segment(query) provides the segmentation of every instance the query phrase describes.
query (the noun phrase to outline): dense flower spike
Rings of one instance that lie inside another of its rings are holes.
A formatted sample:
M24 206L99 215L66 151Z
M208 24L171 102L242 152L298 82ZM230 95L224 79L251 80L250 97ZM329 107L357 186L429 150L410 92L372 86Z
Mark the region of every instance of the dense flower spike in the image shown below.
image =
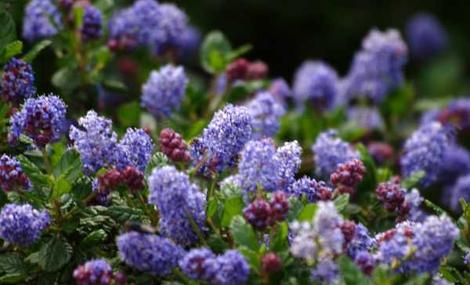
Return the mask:
M152 139L143 129L139 129L129 128L123 137L120 141L117 147L118 149L115 164L118 168L122 170L127 166L131 166L136 168L141 171L144 171L152 155L154 149L154 145Z
M366 251L361 251L355 256L354 260L357 266L366 274L370 275L375 267L376 263L376 259L373 255Z
M460 199L462 199L466 201L470 201L470 174L469 174L459 177L451 189L450 194L451 195L450 200L450 205L453 210L457 212L461 211Z
M86 41L97 39L101 37L102 33L102 15L100 10L95 7L91 5L86 5L84 9L83 21L81 29L80 28L82 39Z
M253 139L259 139L265 137L271 137L275 135L279 130L280 124L279 120L285 114L285 109L281 103L277 102L272 94L268 92L260 92L247 105L250 114L253 118Z
M93 183L93 192L96 192L96 196L95 200L101 204L105 204L107 201L108 195L114 190L121 184L123 179L119 170L115 169L111 169L106 172L97 176Z
M151 114L157 118L162 118L170 116L172 112L179 108L184 96L188 80L186 77L183 67L175 67L171 65L166 65L158 71L152 71L146 83L142 87L142 92L141 103Z
M210 176L211 174L219 172L230 166L234 166L236 156L242 149L246 142L250 140L252 136L252 117L250 116L247 108L242 106L236 107L229 104L214 114L213 118L207 128L205 128L201 137L194 140L191 146L191 156L193 160L193 164L198 168L199 173Z
M130 190L135 193L141 190L145 187L145 181L143 172L142 172L135 168L131 166L127 166L122 172L121 170L121 176L123 183L125 183Z
M407 60L407 48L398 31L394 30L390 30L383 32L373 29L366 37L363 41L361 50L356 54L351 67L341 89L342 95L345 100L352 100L361 97L369 98L373 103L379 103L383 101L389 92L400 86L403 82L403 67Z
M225 284L230 285L242 285L247 283L249 272L249 266L247 262L243 256L236 250L228 250L222 255L218 257L216 261L218 265L218 270L216 275L211 283L215 285L221 285Z
M281 270L283 265L281 259L276 253L272 252L269 252L263 256L261 260L261 265L263 272L268 273L268 274L277 272Z
M31 183L29 179L23 171L21 166L19 162L16 158L3 154L0 158L0 187L3 191L7 192L17 190L27 190L31 187Z
M170 165L154 170L148 180L150 193L149 198L149 203L156 205L160 212L160 233L165 236L184 246L191 245L199 239L189 219L193 220L199 228L199 231L203 232L205 228L205 211L206 199L204 194L200 192L198 187L190 181L188 176L184 173L177 170Z
M184 255L185 253L183 249L169 240L155 235L132 231L118 236L116 242L121 260L125 262L126 264L139 270L147 272L159 276L164 276L170 274L173 268L177 266L179 261Z
M443 51L448 45L447 33L437 19L433 15L425 13L420 13L413 16L408 22L406 26L406 35L410 48L411 55L417 59L423 60L431 57Z
M423 114L421 121L422 124L426 124L430 122L437 121L445 126L449 125L454 126L456 130L463 133L467 133L470 128L470 99L467 98L453 99L447 106L441 109L433 109Z
M278 148L274 157L274 160L277 166L277 185L278 189L285 191L289 188L291 184L295 182L295 176L299 169L300 169L301 161L302 148L297 141L291 141L289 142L285 142L284 145Z
M115 157L117 144L117 134L112 129L112 124L111 120L105 118L97 115L96 111L89 111L86 116L79 119L78 121L79 127L72 126L70 129L70 138L73 142L74 146L80 154L84 172L89 175L98 170L104 166L110 165L115 161Z
M270 203L272 217L274 221L283 221L286 217L289 210L289 204L286 193L282 191L278 191L274 193L273 192L269 205Z
M374 107L370 108L366 107L350 107L347 112L348 120L354 123L358 127L369 130L380 130L384 128L384 122L380 113L378 109Z
M312 269L311 276L312 280L319 282L323 284L335 284L337 281L339 277L339 270L335 262L329 258L325 258L325 259L320 260L313 270Z
M262 230L272 225L274 216L272 217L273 214L270 203L265 200L261 198L258 198L255 200L246 207L245 207L243 211L243 215L246 221L252 225L255 229Z
M23 26L23 37L29 41L34 41L43 38L54 36L62 27L61 17L60 13L58 9L51 0L33 0L25 7L25 12Z
M428 186L437 180L439 173L442 168L442 159L446 149L452 139L448 130L439 123L433 122L422 126L416 131L412 135L406 142L404 148L404 153L402 156L400 161L402 174L404 177L408 177L418 171L424 171L426 175L421 182L423 186Z
M354 226L354 230L350 237L347 237L343 229L343 225L347 224L347 222L343 222L343 223L340 227L345 237L346 243L345 242L346 248L346 252L351 258L356 259L361 252L367 252L371 250L376 244L374 239L369 235L369 232L365 226L361 224L355 224L353 222L347 221L355 225Z
M451 251L454 242L459 232L457 228L448 217L442 217L430 216L421 223L412 223L406 222L397 225L393 232L387 235L380 235L375 239L379 240L379 247L378 258L385 263L390 263L399 261L398 271L404 273L412 273L410 272L423 273L425 272L432 273L436 272L441 262Z
M456 144L452 144L446 148L442 161L442 165L441 170L439 174L439 180L442 184L447 185L453 185L457 178L470 172L470 152L464 148Z
M323 62L317 61L305 61L296 72L293 85L293 95L297 102L300 103L307 101L312 104L313 107L318 110L329 110L335 105L338 94L338 77L335 70Z
M357 159L353 159L344 163L339 164L334 172L331 174L330 179L331 183L336 187L336 191L342 194L346 193L350 194L354 193L357 185L361 182L366 171L365 167L361 160Z
M304 176L293 183L288 189L287 193L297 197L301 197L305 196L308 202L313 203L320 201L324 201L332 199L333 190L327 186L325 182L321 181L317 181L312 178Z
M34 74L31 65L20 59L12 58L8 62L4 67L0 85L0 91L1 97L4 101L18 103L25 99L29 98L35 95L36 91L34 84Z
M165 3L160 5L159 6L160 19L159 17L157 26L153 32L153 36L155 39L154 46L155 44L155 51L158 55L165 51L169 48L179 47L182 42L184 34L187 29L187 17L185 13L176 6L172 4Z
M271 139L265 139L258 141L254 140L247 143L240 154L240 159L238 168L238 172L241 179L241 185L244 190L248 192L254 192L259 187L267 191L273 191L277 189L278 176L277 178L278 170L278 165L273 158L276 154L274 143Z
M187 149L188 148L185 142L179 133L175 132L174 130L169 128L164 128L160 133L159 138L160 150L168 157L174 161L181 161L185 162L190 160L190 155Z
M186 254L179 262L179 265L183 272L190 278L194 280L211 281L217 273L218 266L217 266L215 258L216 258L215 254L209 249L205 248L201 248L199 249L193 249Z
M0 237L9 243L24 246L29 246L39 239L43 230L50 224L50 217L47 211L38 211L28 204L21 205L15 204L6 204L2 209L0 213Z
M334 130L329 130L322 133L317 137L315 144L311 147L314 153L315 169L317 175L323 178L329 177L333 171L335 171L339 164L355 159L359 159L359 153L351 147L352 146L338 138L337 132Z
M329 258L341 252L345 243L345 238L340 227L340 226L343 221L337 212L333 203L331 202L318 202L318 209L313 220L314 221L300 223L296 221L290 225L292 231L293 237L290 250L294 256L305 259L308 261L313 261L319 258Z
M406 190L401 187L399 177L393 177L390 181L384 182L379 184L376 190L376 194L378 199L384 204L384 208L389 211L393 211L402 212L405 205L404 202L405 202Z
M268 91L277 99L279 103L285 104L288 99L292 97L292 91L289 86L287 82L282 78L279 78L272 81Z
M113 273L112 268L106 260L102 259L98 259L89 261L82 265L76 268L73 273L73 276L77 285L111 285L113 280Z
M139 28L137 18L132 8L128 8L117 11L113 14L108 23L109 37L108 43L108 47L113 51L122 50L129 50L135 48L138 44L138 32L142 30Z
M66 105L59 97L51 95L49 96L41 96L37 98L31 98L26 101L20 112L15 113L11 118L11 130L9 136L10 142L14 143L18 140L20 135L23 134L31 138L37 147L44 147L46 144L58 141L62 135L66 130Z

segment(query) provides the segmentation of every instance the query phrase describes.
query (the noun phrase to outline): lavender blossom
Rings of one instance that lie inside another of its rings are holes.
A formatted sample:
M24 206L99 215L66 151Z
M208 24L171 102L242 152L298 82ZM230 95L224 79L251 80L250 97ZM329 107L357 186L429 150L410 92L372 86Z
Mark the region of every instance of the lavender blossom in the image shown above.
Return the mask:
M436 55L443 51L448 45L447 33L436 17L431 14L425 13L418 13L409 20L406 26L406 36L410 47L410 51L413 57L424 60Z
M282 104L278 103L270 92L260 92L247 105L248 110L250 114L253 118L253 139L259 139L265 137L271 137L275 135L279 130L280 124L279 120L285 114L285 109Z
M0 85L0 95L4 101L9 102L20 103L24 99L30 98L35 95L36 89L34 86L34 74L31 65L20 59L12 58L8 62L4 67Z
M62 27L61 15L58 9L51 0L33 0L26 6L23 21L23 29L22 34L25 39L29 41L33 41L44 38L50 37L55 35Z
M91 5L86 5L84 9L83 22L82 26L80 30L83 41L88 41L100 38L102 34L102 15L100 10L95 7Z
M152 155L153 150L154 146L152 139L143 129L139 129L129 128L117 146L118 152L119 154L116 158L115 164L119 169L123 169L127 166L131 166L135 167L141 171L144 171Z
M23 171L21 166L19 162L16 158L3 154L0 159L0 186L2 190L6 192L23 189L28 191L31 187L31 183L28 177Z

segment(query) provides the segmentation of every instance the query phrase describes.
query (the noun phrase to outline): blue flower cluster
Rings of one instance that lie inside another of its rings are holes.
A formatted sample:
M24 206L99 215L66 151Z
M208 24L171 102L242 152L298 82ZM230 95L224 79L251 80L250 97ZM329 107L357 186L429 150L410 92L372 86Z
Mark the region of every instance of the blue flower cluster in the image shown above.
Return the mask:
M20 59L12 58L5 65L3 69L3 73L0 85L0 92L2 99L8 102L12 102L17 103L21 102L23 99L32 97L36 94L36 89L34 86L34 74L31 65Z
M292 97L292 91L289 86L287 82L282 78L278 78L273 80L268 90L278 101L285 105L287 100Z
M457 212L460 212L461 208L460 203L460 199L462 199L466 201L470 201L470 173L466 173L468 174L464 175L457 179L457 180L450 190L450 205L453 210Z
M124 136L122 137L117 146L117 155L115 164L118 169L123 169L127 166L132 166L140 170L140 171L144 171L150 159L154 149L154 144L151 137L142 129L128 128Z
M462 132L466 132L470 127L470 99L466 98L459 98L451 101L448 105L441 109L432 109L422 115L421 124L426 124L430 122L436 121L446 126L454 126L457 131Z
M242 106L235 106L228 104L223 109L216 112L213 117L207 128L205 128L201 137L197 138L192 142L190 151L194 166L197 168L199 173L205 175L210 176L227 168L234 165L237 154L241 151L246 142L250 140L252 136L252 130L253 120L247 108Z
M33 0L26 6L23 21L23 37L29 41L33 41L44 38L50 37L55 35L62 27L61 15L58 9L51 0Z
M381 261L389 264L399 262L398 271L404 273L426 273L424 272L432 273L436 272L442 260L449 254L458 235L459 231L449 218L444 216L442 217L430 216L421 223L405 222L397 225L393 231L389 234L383 235L378 237L379 245L378 257Z
M35 241L39 239L43 231L50 223L50 217L47 211L38 211L28 204L19 205L17 204L5 204L0 213L0 237L4 239L6 242L22 246L27 246L32 245Z
M7 192L15 190L26 189L26 190L31 187L31 183L29 179L23 171L19 162L16 158L12 158L5 154L0 157L0 186L3 191Z
M207 282L214 285L224 284L235 285L246 284L248 279L249 269L249 265L241 254L235 250L226 251L223 255L216 256L212 251L206 248L202 248L200 249L194 249L189 252L180 260L179 265L183 272L189 277L194 280Z
M385 126L381 115L378 109L374 107L362 107L352 106L348 108L347 114L348 120L358 127L368 130L382 130Z
M81 29L80 28L82 38L84 41L88 41L100 38L102 34L102 14L100 10L95 7L91 5L86 5L84 9L83 21Z
M335 130L329 130L319 134L312 148L313 154L314 152L315 168L316 174L320 177L328 179L330 175L336 168L340 164L355 159L359 159L359 153L350 145L339 138Z
M355 56L351 67L346 77L341 84L341 91L343 100L350 101L357 98L368 98L374 103L379 103L383 101L388 93L400 86L403 82L403 67L407 60L407 48L398 31L394 30L390 30L383 32L374 29L367 35L362 44L362 48Z
M442 160L446 149L452 140L449 130L445 128L439 123L433 122L422 126L412 134L410 138L406 142L404 146L404 153L402 156L400 162L403 177L408 177L418 171L425 171L425 176L421 182L423 186L428 186L437 180L442 166Z
M281 147L277 149L274 143L271 139L264 139L262 140L254 140L248 142L240 153L240 159L238 167L238 173L234 182L246 192L254 192L260 187L266 191L285 190L295 181L295 175L300 167L301 159L300 161L301 149L297 141L287 142Z
M444 153L442 160L442 164L441 169L439 175L439 181L443 184L448 186L453 184L460 176L470 173L470 152L466 149L456 144L452 144L447 147Z
M183 67L175 67L171 65L166 65L158 71L152 71L146 83L142 87L141 105L145 108L154 116L158 119L170 116L172 112L179 108L184 97L186 87L188 80L186 77Z
M318 183L315 179L305 176L295 181L288 189L287 193L296 197L301 197L305 196L308 202L313 203L322 200L328 200L331 198L333 191L330 187L328 187L326 183L322 181L318 181Z
M163 276L170 274L175 267L178 266L178 261L183 257L185 253L184 249L165 238L160 237L156 235L148 234L133 231L119 235L116 242L121 260L125 262L128 265L142 271L148 272L154 275Z
M306 101L310 102L315 109L320 110L329 110L335 106L338 94L338 76L335 70L325 63L318 61L305 61L295 73L293 87L293 95L297 102L297 103L301 104Z
M185 41L183 37L188 28L186 14L173 4L159 4L154 0L138 0L132 6L116 12L111 18L109 22L110 40L115 42L114 44L121 48L133 48L139 45L148 47L157 54L164 52L169 48L178 47Z
M78 121L79 126L71 126L69 134L74 146L79 152L83 166L83 170L85 174L89 175L97 171L102 167L112 164L115 160L115 151L117 143L117 134L112 129L112 121L100 116L94 111L88 111L85 117L80 118Z
M66 106L62 99L53 95L41 96L37 98L31 98L27 99L21 110L13 115L10 120L11 128L9 135L9 139L11 143L17 142L21 134L22 134L28 137L39 147L44 147L46 144L58 141L62 135L66 130Z
M411 55L417 59L424 60L440 53L448 46L448 40L446 31L439 22L433 15L425 13L420 13L413 16L406 25L406 36L409 44Z
M205 195L199 189L197 185L193 184L185 173L179 171L172 166L166 166L154 170L148 180L149 186L149 203L156 205L160 213L160 221L159 225L161 234L173 240L177 243L183 246L191 245L198 241L198 237L190 220L191 218L202 233L205 231L205 208L206 202Z
M74 270L73 275L77 285L111 285L113 278L113 273L112 268L106 260L102 259L97 259L95 260L87 261L85 264L81 265Z
M259 92L247 105L250 114L253 118L253 139L259 139L265 137L271 137L275 135L279 130L280 124L279 119L284 115L285 111L284 106L275 99L273 95L269 92Z

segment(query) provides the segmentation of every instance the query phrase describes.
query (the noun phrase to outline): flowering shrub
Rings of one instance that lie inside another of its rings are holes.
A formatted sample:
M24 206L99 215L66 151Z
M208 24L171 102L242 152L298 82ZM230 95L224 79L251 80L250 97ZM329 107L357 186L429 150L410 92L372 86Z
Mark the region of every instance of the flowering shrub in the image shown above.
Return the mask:
M262 61L243 58L250 46L234 48L220 31L209 32L201 42L201 34L179 6L150 0L138 0L126 7L115 7L111 1L31 0L24 8L21 39L16 40L16 28L8 9L0 10L0 79L0 283L106 285L151 284L470 284L470 158L468 136L470 121L470 99L462 98L435 103L422 100L419 89L406 79L404 68L411 57L422 61L444 51L448 47L446 31L433 16L421 14L412 19L406 28L407 43L396 28L383 31L372 29L365 37L344 77L323 60L306 60L293 75L292 88L284 78L269 78L269 66ZM55 74L42 74L52 85L41 85L34 62L45 54L54 58ZM199 54L201 70L193 64Z

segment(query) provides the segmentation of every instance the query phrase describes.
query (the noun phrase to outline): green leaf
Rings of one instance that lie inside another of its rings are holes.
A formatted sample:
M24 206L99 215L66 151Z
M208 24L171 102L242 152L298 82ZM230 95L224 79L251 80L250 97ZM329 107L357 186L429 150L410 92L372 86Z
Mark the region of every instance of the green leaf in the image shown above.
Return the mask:
M281 222L283 223L279 223L271 239L270 246L271 251L279 252L288 248L288 226L286 222Z
M11 15L5 8L6 7L1 7L0 12L0 51L4 51L3 50L7 45L15 40L16 40L16 30L15 23Z
M70 149L65 151L61 157L61 158L55 167L53 171L54 176L63 178L70 183L73 183L79 177L81 170L81 162L79 153L75 149Z
M338 212L341 212L345 210L349 203L350 196L348 195L350 194L342 194L334 199L334 204Z
M450 217L450 215L444 210L440 207L435 204L429 200L427 199L425 199L424 202L425 205L430 208L438 215L446 215Z
M150 175L154 168L160 168L169 164L169 161L165 154L164 154L160 152L156 152L151 158L147 166L145 171L145 175L148 176Z
M79 73L73 65L68 65L56 71L53 75L51 80L53 85L58 88L65 90L72 90L78 86L80 82L80 78L78 75Z
M140 112L141 108L139 103L135 101L128 103L120 106L117 111L117 116L123 127L127 127L139 125L140 116Z
M229 53L228 56L228 60L231 61L250 51L253 47L249 44L247 44L237 48Z
M0 277L0 284L14 284L24 280L28 276L26 272L21 272L23 273L11 273L4 275Z
M53 43L51 42L53 41L45 39L47 40L43 40L36 44L34 46L24 57L23 55L23 60L30 63L36 58L39 53Z
M260 263L260 258L258 254L254 251L244 246L242 246L238 248L238 249L246 259L250 265L250 267L255 269L258 270L259 270L261 264Z
M52 194L52 198L58 198L62 196L62 195L70 192L72 188L72 184L69 181L62 177L61 177L57 179L56 179L54 183Z
M38 265L44 270L48 272L55 272L61 268L70 261L72 254L73 249L71 245L61 238L55 237L50 240L46 243L41 246L40 250L28 256L26 260L34 264Z
M372 285L372 284L371 280L367 277L362 272L354 263L350 258L345 256L342 256L338 258L338 263L342 278L343 278L345 285L354 285L358 284L365 285Z
M299 214L297 218L298 221L312 221L313 217L314 217L318 207L317 204L310 203L306 205L305 206Z
M362 144L356 144L356 148L360 154L361 160L366 168L366 172L361 182L358 186L357 194L364 194L373 190L376 188L378 179L377 178L377 172L375 163L373 159L370 155L366 147Z
M17 158L21 165L23 170L31 181L33 185L40 187L50 186L49 185L49 180L48 176L44 175L38 166L36 165L25 156L20 154Z
M18 41L14 41L6 45L2 51L1 50L0 62L6 62L11 58L16 55L21 53L22 52L23 44L22 42L17 40Z
M224 204L223 209L222 221L221 222L222 226L225 227L229 226L233 218L234 217L242 214L242 212L244 205L243 200L241 196L234 196L227 199Z
M258 241L255 233L252 227L240 216L237 216L232 219L231 225L230 223L230 228L233 238L235 242L238 246L244 246L252 250L257 251L259 247Z
M126 206L122 206L114 205L107 208L107 212L106 213L110 215L113 219L120 223L123 223L127 221L141 221L143 218L143 214L144 216L143 210L138 208L131 208Z
M86 248L87 247L94 246L106 240L107 236L108 236L106 232L102 229L98 229L88 234L80 243L81 246Z
M25 273L26 271L25 264L24 264L22 259L19 255L12 253L6 253L1 255L0 256L0 272L4 272L7 274L18 274Z
M225 70L226 66L229 62L229 55L231 51L231 46L229 42L225 37L220 31L211 31L205 38L201 46L200 54L202 67L209 73L217 73L221 72Z
M430 278L428 274L426 273L427 274L417 275L412 277L406 282L402 284L404 285L422 285L429 284Z
M417 171L412 173L410 176L403 180L401 184L404 188L409 189L415 186L424 178L426 174L425 171L420 170L422 171Z

